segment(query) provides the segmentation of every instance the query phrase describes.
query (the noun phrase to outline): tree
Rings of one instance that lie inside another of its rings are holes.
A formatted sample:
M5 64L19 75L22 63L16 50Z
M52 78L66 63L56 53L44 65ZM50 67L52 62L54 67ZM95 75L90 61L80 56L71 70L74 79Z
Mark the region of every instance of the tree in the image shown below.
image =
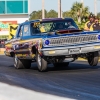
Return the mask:
M97 15L100 19L100 11Z
M72 10L64 12L63 13L63 17L69 17L75 19L73 20L78 20L76 18L76 14L75 16Z
M81 3L75 2L72 6L70 11L63 12L63 16L66 17L70 17L74 19L76 21L78 21L78 23L82 23L81 22L86 20L86 19L89 14L89 8L87 7L83 7L83 4Z
M30 15L30 20L37 19L41 19L42 17L42 11L40 10L38 11L33 11Z
M71 10L63 12L63 17L70 17L74 19L76 22L77 20L79 24L80 22L80 25L82 21L86 21L86 19L90 13L89 12L89 8L87 6L85 7L84 8L82 3L75 2L75 4L74 2L71 8ZM40 11L33 11L30 15L30 20L37 19L42 19L42 10L38 10ZM45 17L48 18L54 18L58 17L58 13L54 10L51 10L47 12L45 9Z
M58 13L54 10L50 10L47 14L46 18L57 18L58 17Z
M37 10L39 11L33 11L30 15L30 19L28 20L40 19L42 19L42 10ZM45 16L47 16L47 11L45 9Z
M63 13L63 17L72 17L71 11L66 11L64 12Z
M83 7L83 4L81 3L76 2L72 5L71 12L75 20L76 17L78 19L76 20L80 23L81 23L83 15L84 16L88 16L89 14L89 8L87 7Z
M42 19L42 10L38 10L40 11L33 11L30 15L30 20L37 19ZM58 14L55 10L50 10L48 13L45 9L45 17L48 18L57 18Z

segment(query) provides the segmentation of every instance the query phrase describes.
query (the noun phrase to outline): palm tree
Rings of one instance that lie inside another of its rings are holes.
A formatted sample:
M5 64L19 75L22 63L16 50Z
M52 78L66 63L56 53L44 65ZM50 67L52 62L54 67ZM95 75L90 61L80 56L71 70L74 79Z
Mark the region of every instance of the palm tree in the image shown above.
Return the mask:
M81 23L81 20L83 16L88 16L89 14L89 8L87 7L83 7L83 4L81 3L76 2L72 5L71 12L72 13L74 18L77 18L78 22Z

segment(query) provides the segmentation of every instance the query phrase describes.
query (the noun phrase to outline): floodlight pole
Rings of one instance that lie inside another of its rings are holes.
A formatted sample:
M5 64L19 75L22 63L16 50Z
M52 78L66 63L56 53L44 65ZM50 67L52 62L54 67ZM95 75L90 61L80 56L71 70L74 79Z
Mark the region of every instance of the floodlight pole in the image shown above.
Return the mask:
M84 0L81 0L82 6L83 9L84 7Z
M58 0L58 18L61 18L62 14L61 16L62 13L61 6L61 0Z
M42 0L42 19L46 18L45 17L45 13L44 4L44 0Z
M97 0L94 0L94 13L96 17L97 15Z

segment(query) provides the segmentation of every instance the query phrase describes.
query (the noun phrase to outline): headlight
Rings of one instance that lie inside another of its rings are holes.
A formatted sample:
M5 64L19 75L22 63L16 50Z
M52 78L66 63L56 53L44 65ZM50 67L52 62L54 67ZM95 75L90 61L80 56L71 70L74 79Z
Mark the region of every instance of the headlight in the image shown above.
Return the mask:
M50 41L49 40L45 40L44 44L45 42L45 45L49 45L50 43Z
M98 35L98 39L100 40L100 35Z

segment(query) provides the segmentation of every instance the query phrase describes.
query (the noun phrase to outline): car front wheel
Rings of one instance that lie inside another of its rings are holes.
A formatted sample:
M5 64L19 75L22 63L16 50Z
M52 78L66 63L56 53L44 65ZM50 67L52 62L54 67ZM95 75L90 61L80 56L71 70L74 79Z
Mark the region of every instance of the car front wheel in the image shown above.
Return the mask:
M38 69L38 70L42 72L47 71L47 62L42 56L41 57L39 53L36 53L36 58Z
M99 53L97 52L92 52L94 53L90 53L88 57L88 62L90 66L96 66L98 63L99 57Z

